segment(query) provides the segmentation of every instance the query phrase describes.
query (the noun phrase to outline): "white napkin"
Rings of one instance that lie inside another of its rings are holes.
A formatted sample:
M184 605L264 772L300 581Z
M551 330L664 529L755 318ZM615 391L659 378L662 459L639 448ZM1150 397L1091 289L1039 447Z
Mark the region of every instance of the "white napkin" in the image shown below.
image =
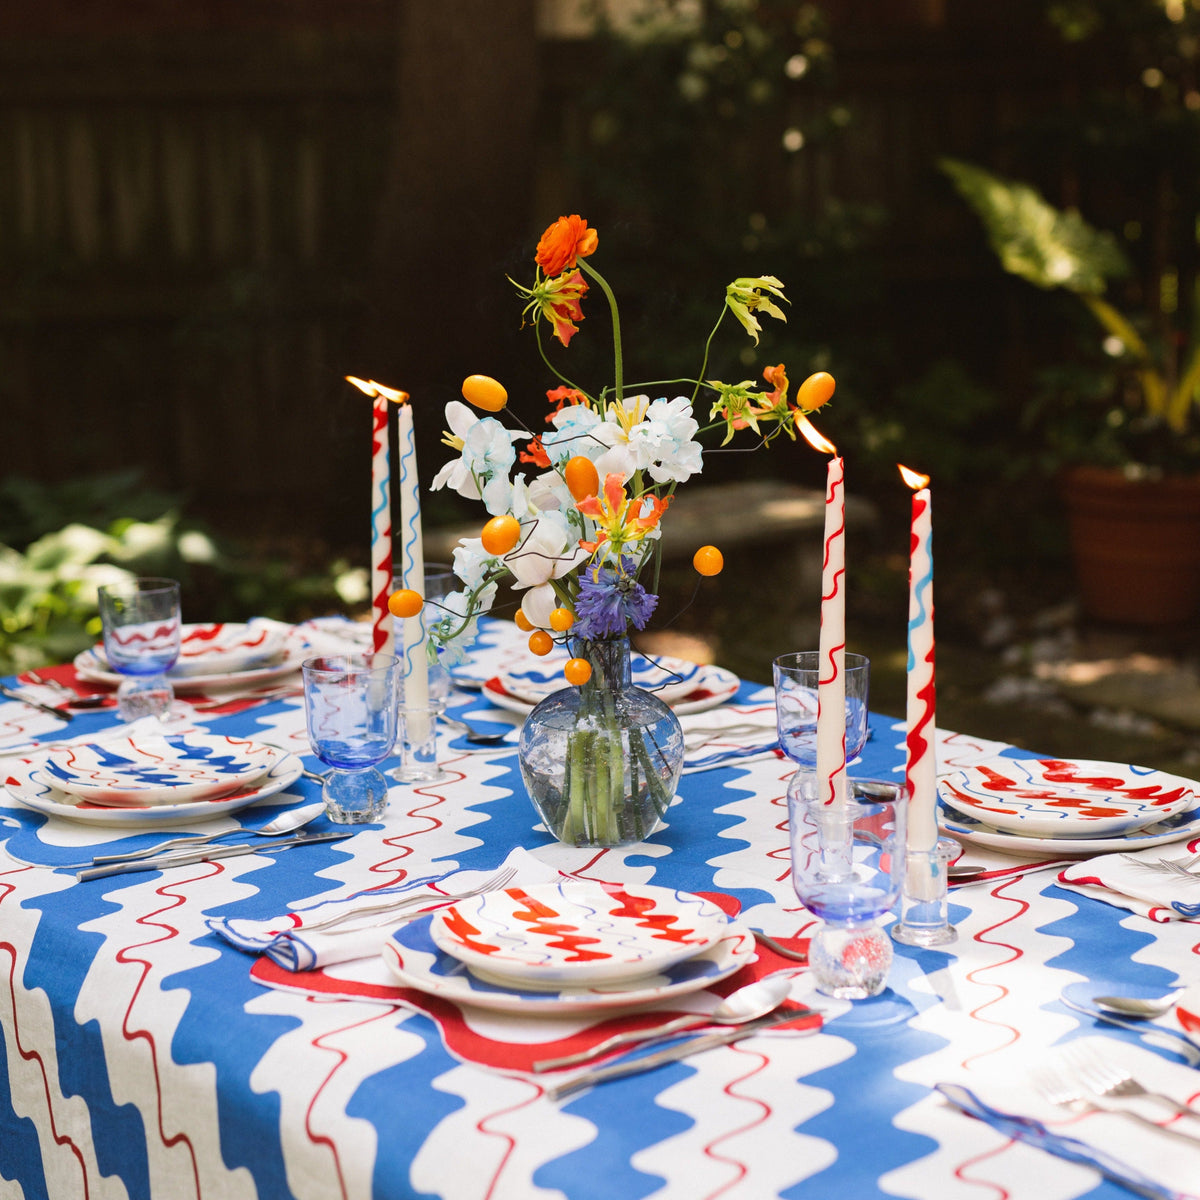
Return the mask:
M1200 860L1192 866L1192 873L1186 875L1163 862L1186 866L1200 853L1200 838L1181 843L1172 843L1127 853L1110 853L1072 863L1059 874L1058 881L1064 888L1097 898L1158 922L1177 920L1200 921Z
M478 886L496 871L464 870L407 882L396 887L362 892L344 899L331 900L264 920L213 917L206 922L212 931L240 949L257 954L265 954L287 970L304 971L354 959L378 956L393 930L406 921L452 903L457 895ZM559 872L545 865L519 846L499 865L514 868L517 873L504 886L526 886L559 880Z
M1171 1062L1143 1048L1109 1038L1087 1037L1071 1041L1069 1050L1013 1052L997 1057L987 1074L967 1072L955 1080L1002 1114L1042 1122L1052 1137L1072 1139L1072 1149L1092 1150L1092 1161L1123 1169L1127 1178L1158 1187L1165 1200L1195 1200L1200 1194L1200 1144L1165 1133L1158 1134L1119 1112L1081 1113L1046 1100L1035 1085L1040 1070L1048 1066L1060 1077L1075 1078L1069 1063L1074 1054L1094 1058L1112 1067L1124 1069L1147 1088L1186 1103L1197 1094L1197 1074L1191 1068ZM1200 1136L1200 1119L1192 1117L1173 1119L1169 1109L1156 1100L1129 1100L1128 1106L1156 1124ZM1011 1137L1011 1128L1002 1131ZM1159 1195L1148 1189L1144 1194Z
M680 717L685 746L684 775L735 763L772 757L778 744L774 703L763 704L723 705L717 708Z
M171 735L195 731L196 727L185 713L172 711L164 719L154 716L143 717L132 722L104 730L62 738L53 735L28 738L22 742L11 742L0 745L0 758L15 756L28 757L39 752L52 750L61 746L80 744L101 744L118 741L134 736L145 734Z

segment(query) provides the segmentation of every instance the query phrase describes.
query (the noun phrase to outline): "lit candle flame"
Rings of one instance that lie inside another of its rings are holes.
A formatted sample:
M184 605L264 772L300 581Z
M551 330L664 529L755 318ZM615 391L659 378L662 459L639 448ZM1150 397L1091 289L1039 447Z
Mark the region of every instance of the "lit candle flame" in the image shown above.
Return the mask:
M798 415L795 422L797 430L816 451L833 455L837 453L836 446L821 434L804 415Z
M373 398L382 398L397 404L403 404L409 402L409 394L386 386L372 380L365 380L349 375L344 378L365 394Z
M900 464L896 464L906 485L915 491L919 490L927 486L930 481L930 477L911 470Z

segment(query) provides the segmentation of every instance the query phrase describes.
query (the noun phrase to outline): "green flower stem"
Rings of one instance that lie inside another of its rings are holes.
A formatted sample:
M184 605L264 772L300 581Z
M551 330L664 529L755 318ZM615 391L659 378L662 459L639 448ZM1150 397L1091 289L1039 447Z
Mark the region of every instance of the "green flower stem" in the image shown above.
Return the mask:
M710 354L711 344L724 318L727 309L727 305L722 305L720 313L705 343L704 353L698 379L695 383L692 400L694 406L701 385L705 375Z
M614 355L614 384L616 400L620 402L623 398L623 356L618 305L615 297L605 278L583 259L578 259L578 265L592 280L598 284L608 300L612 319Z
M540 324L535 322L533 327L540 357L552 374L565 385L586 395L575 383L556 368L546 355L542 342Z

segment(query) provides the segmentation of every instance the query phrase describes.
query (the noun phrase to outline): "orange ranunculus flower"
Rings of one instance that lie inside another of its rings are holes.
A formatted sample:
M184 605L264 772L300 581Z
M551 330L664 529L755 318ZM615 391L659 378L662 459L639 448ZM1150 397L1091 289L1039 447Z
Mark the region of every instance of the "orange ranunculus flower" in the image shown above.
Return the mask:
M590 256L596 250L598 243L598 232L588 228L587 222L577 215L561 217L544 232L538 244L535 258L546 277L555 277L565 270L576 267L578 258Z

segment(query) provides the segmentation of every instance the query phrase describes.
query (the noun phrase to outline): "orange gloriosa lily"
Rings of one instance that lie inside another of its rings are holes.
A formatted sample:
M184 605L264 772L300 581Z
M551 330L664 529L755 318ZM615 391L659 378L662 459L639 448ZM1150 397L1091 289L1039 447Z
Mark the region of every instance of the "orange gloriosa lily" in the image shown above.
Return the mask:
M546 229L538 243L535 258L547 278L557 276L565 270L576 267L578 258L590 256L598 247L598 232L594 229L589 229L586 221L576 214L561 217Z
M551 324L554 335L565 348L578 330L576 322L583 319L581 301L588 291L588 284L577 269L569 274L561 274L555 278L539 279L531 289L518 286L518 290L529 300L523 313L535 322L540 316Z
M526 443L526 448L519 453L519 461L537 466L541 468L549 468L552 464L543 446L541 436L536 435Z
M619 556L624 545L642 539L658 525L670 502L670 498L647 495L636 497L627 496L622 475L610 472L605 478L603 487L599 493L577 501L576 508L595 522L597 526L595 541L580 540L580 547L592 554L606 543L611 543L612 552Z

